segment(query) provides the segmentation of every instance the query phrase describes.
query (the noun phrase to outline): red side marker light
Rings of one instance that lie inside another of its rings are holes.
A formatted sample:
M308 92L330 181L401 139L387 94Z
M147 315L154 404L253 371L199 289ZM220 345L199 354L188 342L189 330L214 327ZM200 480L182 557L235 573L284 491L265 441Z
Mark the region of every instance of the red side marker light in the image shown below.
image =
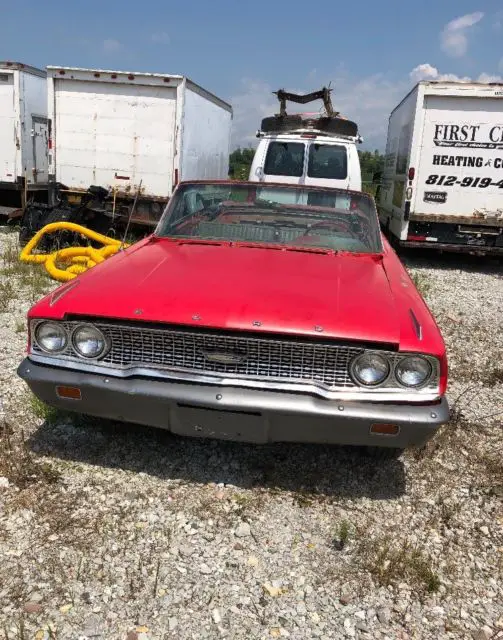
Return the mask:
M81 391L78 387L62 386L56 386L56 393L60 398L76 400L81 400Z
M415 169L414 167L410 167L408 173L408 178L411 182L414 179L415 175Z
M399 426L391 424L383 424L377 423L371 425L370 432L376 435L385 435L394 436L398 434L400 430Z

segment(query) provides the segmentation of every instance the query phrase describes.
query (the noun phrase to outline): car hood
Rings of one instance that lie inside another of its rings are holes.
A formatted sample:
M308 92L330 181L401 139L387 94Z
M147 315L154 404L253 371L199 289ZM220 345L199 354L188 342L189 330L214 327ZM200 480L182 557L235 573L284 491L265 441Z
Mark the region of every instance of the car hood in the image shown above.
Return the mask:
M33 309L31 315L48 317L88 316L135 321L154 322L242 331L260 331L395 344L399 343L399 322L396 315L394 298L380 256L299 250L282 248L160 239L143 241L92 269L46 298Z

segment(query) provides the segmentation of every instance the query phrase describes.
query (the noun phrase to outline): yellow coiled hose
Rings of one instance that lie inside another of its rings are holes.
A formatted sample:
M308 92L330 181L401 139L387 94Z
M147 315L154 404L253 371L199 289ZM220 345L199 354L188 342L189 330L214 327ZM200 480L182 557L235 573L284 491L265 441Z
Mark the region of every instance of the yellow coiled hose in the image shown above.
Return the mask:
M47 225L37 232L21 251L20 258L21 262L36 264L43 264L46 270L53 279L63 282L68 281L105 260L119 251L120 247L127 248L129 245L93 231L83 226L68 222L56 222ZM58 250L48 254L32 253L44 235L63 230L74 232L103 245L100 249L89 246L70 247Z

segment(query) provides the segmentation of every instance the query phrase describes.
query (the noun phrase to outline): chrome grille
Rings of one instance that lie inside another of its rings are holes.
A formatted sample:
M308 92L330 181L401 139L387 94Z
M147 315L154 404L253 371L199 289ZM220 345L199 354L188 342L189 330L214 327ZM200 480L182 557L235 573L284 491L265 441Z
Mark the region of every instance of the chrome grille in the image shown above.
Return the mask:
M437 393L440 375L439 362L434 356L426 356L432 367L432 376L426 386L416 390L403 389L394 376L395 365L406 353L379 351L390 360L392 373L384 384L374 389L365 389L355 384L349 374L349 362L364 350L364 346L349 346L330 342L237 335L230 333L185 330L162 327L151 328L145 326L94 322L106 336L109 347L104 358L87 360L78 355L69 340L66 350L48 358L60 366L73 366L77 362L80 369L98 372L110 371L111 375L158 375L163 377L219 383L221 379L235 379L237 384L249 387L317 391L324 397L330 397L332 393L342 392L360 397L364 394L370 397L383 394L415 397L419 394L429 397ZM241 361L236 363L214 362L205 357L214 353L242 357ZM46 355L33 340L30 352L45 362ZM63 322L69 335L82 322ZM32 336L39 321L30 323Z
M362 352L363 348L344 346L330 343L275 339L263 337L236 336L229 334L177 330L166 328L150 328L102 323L94 323L104 333L111 347L105 357L99 360L99 365L116 369L145 368L245 379L313 384L330 388L356 388L349 375L349 362L356 355ZM243 361L236 363L212 362L204 356L215 352L243 356ZM82 360L70 345L60 357ZM69 332L80 323L64 323ZM42 353L35 343L33 352Z

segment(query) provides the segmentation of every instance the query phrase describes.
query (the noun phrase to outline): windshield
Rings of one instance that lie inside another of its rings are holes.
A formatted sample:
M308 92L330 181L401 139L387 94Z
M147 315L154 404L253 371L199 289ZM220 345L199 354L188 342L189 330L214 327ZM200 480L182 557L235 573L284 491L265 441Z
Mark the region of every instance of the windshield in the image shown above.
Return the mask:
M273 245L283 245L296 248L315 248L358 253L379 253L382 249L378 219L373 200L366 194L349 192L344 190L307 187L293 187L235 182L231 183L197 183L180 185L171 199L159 224L155 234L160 237L181 238Z

